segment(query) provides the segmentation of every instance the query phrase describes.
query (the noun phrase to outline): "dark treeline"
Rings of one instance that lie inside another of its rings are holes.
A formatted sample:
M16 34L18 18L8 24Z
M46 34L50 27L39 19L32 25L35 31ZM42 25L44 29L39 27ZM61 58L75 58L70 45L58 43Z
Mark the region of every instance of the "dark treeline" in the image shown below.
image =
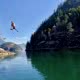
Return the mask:
M43 22L42 23L36 31L32 34L30 42L27 43L26 48L28 50L36 50L41 49L39 50L46 49L55 49L59 48L57 49L68 48L80 48L80 36L79 38L80 34L80 5L79 7L80 3L80 0L66 0L64 3L59 5L57 10L46 20Z

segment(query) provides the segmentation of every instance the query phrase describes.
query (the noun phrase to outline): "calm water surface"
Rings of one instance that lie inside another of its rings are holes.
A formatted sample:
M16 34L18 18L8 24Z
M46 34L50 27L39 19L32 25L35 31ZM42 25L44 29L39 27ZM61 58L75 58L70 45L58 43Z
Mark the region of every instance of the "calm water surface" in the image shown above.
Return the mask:
M74 55L75 53L79 53L80 52L64 51L63 53L67 53L64 55L61 53L63 52L54 53L56 54L60 53L62 55L55 55L51 53L34 53L30 55L26 56L26 53L22 53L22 55L19 55L13 58L2 60L0 62L0 80L80 80L80 55L76 54L78 55Z

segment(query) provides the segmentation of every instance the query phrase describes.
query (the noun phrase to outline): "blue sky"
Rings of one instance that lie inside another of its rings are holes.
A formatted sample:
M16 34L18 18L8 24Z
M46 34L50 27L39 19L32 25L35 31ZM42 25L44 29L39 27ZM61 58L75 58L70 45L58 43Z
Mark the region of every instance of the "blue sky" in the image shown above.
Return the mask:
M38 28L42 21L43 21L49 17L54 11L60 3L64 1L65 0L0 0L0 32L1 36L5 37L6 38L6 42L7 41L18 43L26 43L27 41L28 40L29 40L32 33ZM14 21L19 32L13 31L10 30L11 21Z

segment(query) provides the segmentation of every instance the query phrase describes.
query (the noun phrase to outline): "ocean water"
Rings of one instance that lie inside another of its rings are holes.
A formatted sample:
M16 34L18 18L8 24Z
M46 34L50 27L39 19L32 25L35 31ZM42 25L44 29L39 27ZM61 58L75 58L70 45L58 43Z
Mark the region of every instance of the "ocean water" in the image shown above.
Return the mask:
M52 53L47 53L43 52L39 53L40 52L34 53L27 53L27 56L25 52L13 58L8 58L0 61L0 80L80 80L80 59L79 52L65 51L62 53L67 53L65 55L61 54L61 53L61 52L57 52L60 53L60 55L56 53L55 54L57 55L54 55L54 51L52 55ZM74 55L74 53L79 53L76 55Z

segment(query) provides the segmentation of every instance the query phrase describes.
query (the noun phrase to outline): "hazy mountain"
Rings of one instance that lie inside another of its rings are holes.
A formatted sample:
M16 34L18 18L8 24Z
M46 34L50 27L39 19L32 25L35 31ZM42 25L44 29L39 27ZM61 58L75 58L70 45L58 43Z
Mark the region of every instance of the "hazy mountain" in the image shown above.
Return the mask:
M23 44L18 44L20 47L25 48L26 44L22 43Z
M26 44L22 43L23 44L18 44L23 50L24 52L26 48Z
M0 47L4 49L4 50L13 51L11 52L21 51L23 49L18 45L17 44L10 42L7 42L3 43Z

